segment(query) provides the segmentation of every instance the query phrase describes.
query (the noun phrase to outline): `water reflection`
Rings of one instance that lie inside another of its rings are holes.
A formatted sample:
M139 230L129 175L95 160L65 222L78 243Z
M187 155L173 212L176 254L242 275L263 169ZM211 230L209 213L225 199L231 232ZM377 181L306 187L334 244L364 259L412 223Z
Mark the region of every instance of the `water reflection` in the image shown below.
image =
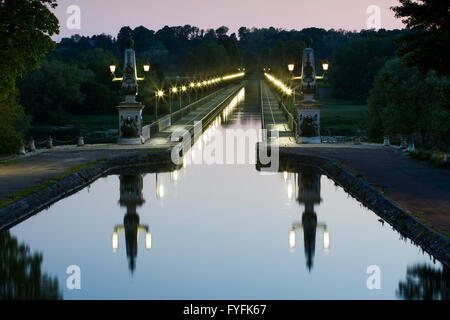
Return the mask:
M288 185L288 197L290 200L294 194L299 204L304 204L304 211L302 215L302 220L293 223L289 233L289 246L292 251L294 251L296 244L296 231L301 230L304 242L304 249L307 269L311 271L314 262L316 235L316 230L323 230L323 244L324 250L328 250L330 245L330 239L329 232L325 223L317 223L317 216L314 210L314 205L320 204L322 200L320 195L321 187L320 181L321 177L321 172L313 168L307 168L298 173L290 173L284 172L283 176ZM297 181L295 190L292 189L291 176Z
M421 254L416 246L398 240L398 233L378 223L379 217L359 203L319 171L302 165L281 163L281 172L273 175L260 175L253 165L192 165L186 160L182 166L157 166L143 169L131 168L115 172L112 177L100 179L91 185L90 192L84 190L55 204L47 211L14 227L12 234L45 254L47 272L57 274L66 299L323 299L377 299L442 297L448 298L448 273L439 262L430 272L431 259ZM260 128L260 108L254 107L254 117L240 104L213 121L191 150L196 152L183 155L188 159L200 157L203 150L207 150L214 130ZM64 289L67 263L76 263L83 267L85 286L78 292ZM376 263L383 271L382 290L368 290L366 286L366 266ZM326 251L331 248L328 255L316 250L316 241ZM285 242L289 231L289 248L296 253L291 255ZM144 213L151 212L151 224ZM246 105L252 95L248 90ZM328 229L332 232L332 249ZM113 250L116 254L111 253L111 232ZM312 272L304 271L303 264ZM253 96L259 96L259 88Z
M396 293L397 297L408 300L417 299L435 299L448 300L450 297L450 273L448 268L444 267L441 269L435 267L428 264L415 264L417 265L407 267L406 279L400 282Z
M150 231L148 225L140 225L140 219L136 209L146 203L143 195L143 174L131 175L127 175L120 175L120 198L119 203L121 207L126 207L126 213L124 217L123 225L117 225L115 226L112 238L112 244L113 252L117 252L119 245L119 232L125 232L126 253L129 263L129 268L132 273L135 270L139 237L139 232L145 232L145 246L147 250L151 250L152 240Z
M41 300L48 299L62 299L62 294L59 289L57 279L49 276L41 270L43 259L42 253L32 253L26 244L20 244L16 237L11 236L9 231L0 232L0 299L37 299Z

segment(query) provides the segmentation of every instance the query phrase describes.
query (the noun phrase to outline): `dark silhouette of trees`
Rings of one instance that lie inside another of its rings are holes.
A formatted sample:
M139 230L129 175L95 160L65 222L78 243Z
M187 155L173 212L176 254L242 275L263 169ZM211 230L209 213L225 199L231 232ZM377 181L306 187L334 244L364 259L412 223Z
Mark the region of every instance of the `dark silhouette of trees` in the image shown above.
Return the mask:
M2 139L0 139L0 154L7 154L17 151L21 140L18 128L26 126L27 119L24 115L23 109L17 102L17 92L15 84L16 78L24 75L28 69L37 67L42 56L55 46L50 37L59 32L58 20L48 8L56 8L56 0L5 0L0 2L0 100L0 132L2 132Z
M416 265L407 268L407 273L405 281L400 281L396 295L400 298L407 300L429 300L433 299L446 300L450 299L450 274L448 269L444 266L442 270L426 264Z
M397 18L401 18L402 22L406 24L407 28L413 31L401 37L398 42L401 46L399 50L399 56L405 60L408 66L417 66L422 73L426 73L430 69L434 69L439 74L446 75L450 75L450 62L448 58L448 53L450 50L450 2L443 0L421 0L417 1L405 0L399 0L401 6L391 7Z
M41 268L43 259L42 255L38 253L31 253L29 247L24 244L19 244L18 240L10 235L9 231L0 232L0 299L26 299L51 300L62 299L62 293L60 292L57 279L53 278L42 272Z

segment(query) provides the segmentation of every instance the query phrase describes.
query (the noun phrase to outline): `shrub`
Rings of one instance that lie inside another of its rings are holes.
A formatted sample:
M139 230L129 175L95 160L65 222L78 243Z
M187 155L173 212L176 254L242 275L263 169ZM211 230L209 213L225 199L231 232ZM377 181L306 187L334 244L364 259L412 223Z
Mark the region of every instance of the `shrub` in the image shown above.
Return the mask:
M7 155L17 153L19 149L20 145L22 141L20 134L12 127L4 126L0 126L0 132L2 132L2 137L0 140L0 155Z

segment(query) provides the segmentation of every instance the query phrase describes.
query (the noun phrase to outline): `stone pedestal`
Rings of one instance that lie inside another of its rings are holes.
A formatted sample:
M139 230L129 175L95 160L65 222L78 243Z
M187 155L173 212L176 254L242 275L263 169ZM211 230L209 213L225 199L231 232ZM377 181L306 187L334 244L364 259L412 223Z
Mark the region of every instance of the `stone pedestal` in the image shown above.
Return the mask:
M298 128L297 143L308 144L321 144L320 125L320 110L322 106L318 101L312 100L305 100L300 102L297 106L298 114Z
M130 102L126 101L115 107L118 111L119 115L119 135L118 144L127 145L134 145L143 144L145 140L142 135L142 110L146 107L142 104L137 102Z

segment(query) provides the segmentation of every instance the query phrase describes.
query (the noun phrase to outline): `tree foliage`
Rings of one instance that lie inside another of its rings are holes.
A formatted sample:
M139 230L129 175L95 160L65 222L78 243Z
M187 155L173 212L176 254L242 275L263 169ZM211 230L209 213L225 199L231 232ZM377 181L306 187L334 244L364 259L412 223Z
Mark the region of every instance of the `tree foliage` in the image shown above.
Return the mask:
M16 238L11 236L8 230L0 233L0 299L33 299L37 300L52 299L50 300L62 299L62 293L60 292L57 279L53 278L42 272L41 268L43 259L42 254L36 253L31 253L29 247L18 242Z
M377 75L368 102L368 134L371 139L380 141L384 135L402 134L415 136L419 145L425 148L446 150L450 145L450 82L447 78L438 76L435 71L431 70L424 76L420 73L418 68L407 68L404 61L400 59L394 59L387 62Z
M331 64L329 76L333 89L333 93L336 98L350 100L358 104L365 104L372 86L373 80L378 71L382 68L386 61L395 56L396 48L391 38L387 37L372 37L370 38L362 38L352 41L349 45L341 47L335 51Z
M420 0L416 1L408 0L399 0L401 6L392 7L396 17L401 18L403 23L414 32L406 34L397 41L401 46L399 50L399 55L404 58L408 66L415 66L419 68L422 73L426 73L429 69L435 69L439 74L450 75L450 62L448 58L448 53L450 50L450 2L445 0Z
M50 10L56 7L56 0L2 0L0 4L0 99L0 130L2 137L0 144L0 154L7 154L17 151L21 138L16 128L21 125L20 121L24 119L22 107L18 105L15 81L17 77L23 76L28 69L37 67L42 56L55 46L50 37L59 32L58 20Z

